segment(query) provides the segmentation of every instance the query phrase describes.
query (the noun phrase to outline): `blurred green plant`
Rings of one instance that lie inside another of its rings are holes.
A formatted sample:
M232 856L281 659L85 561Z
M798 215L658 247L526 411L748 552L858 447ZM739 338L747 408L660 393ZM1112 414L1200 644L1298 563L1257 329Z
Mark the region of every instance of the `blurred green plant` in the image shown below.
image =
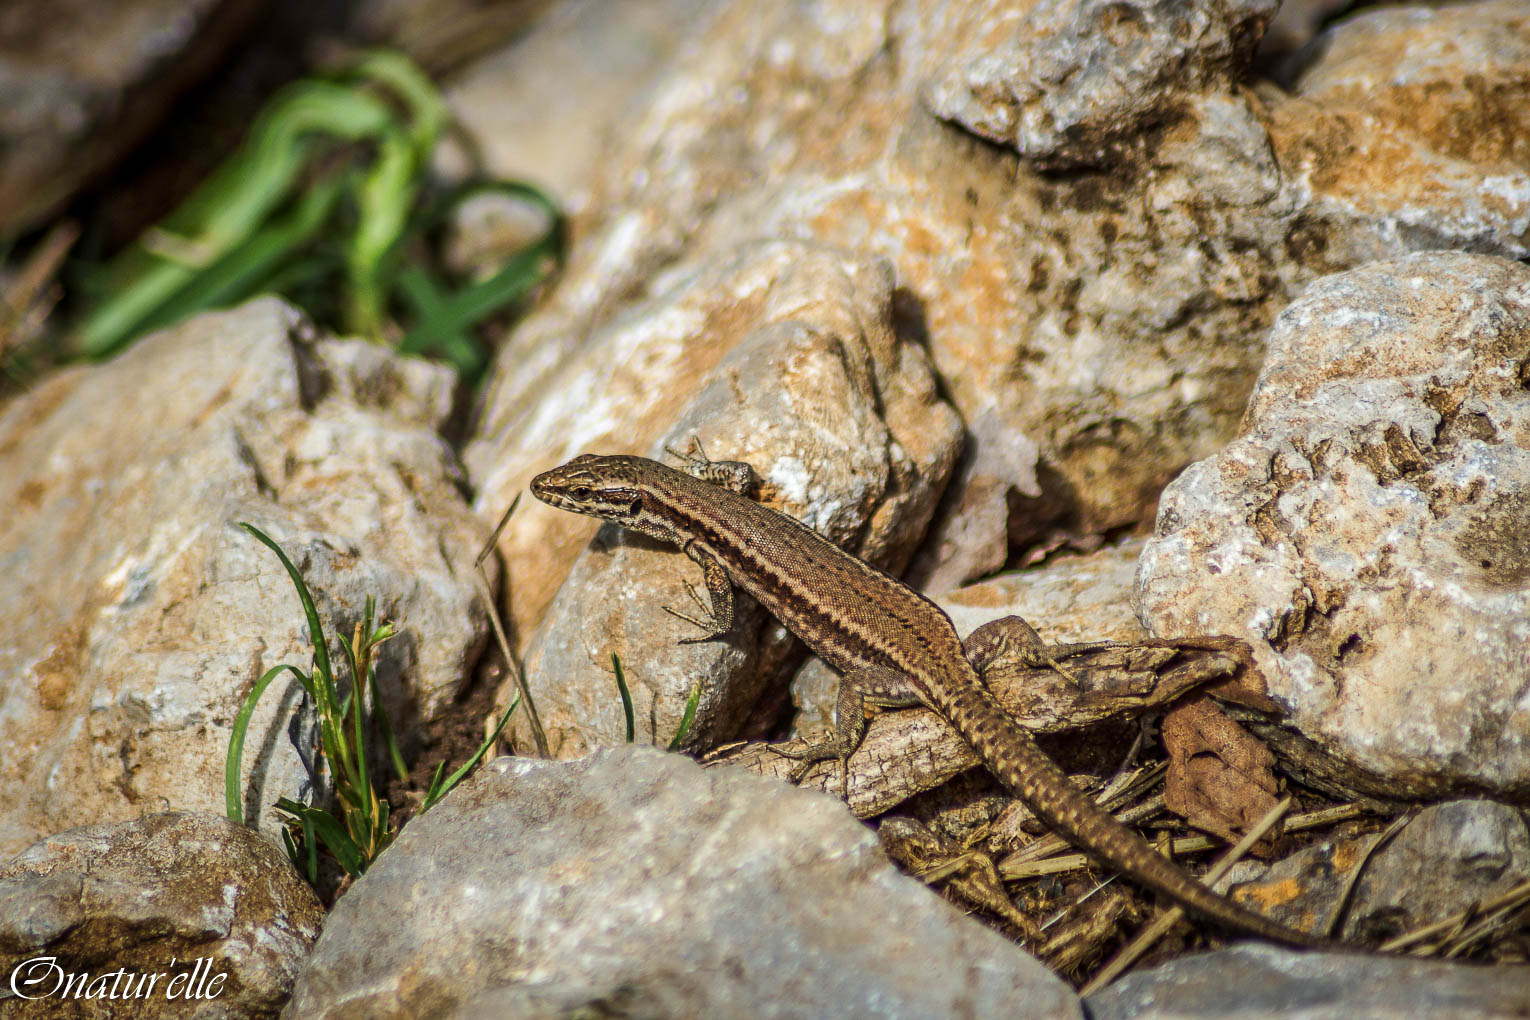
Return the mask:
M375 665L376 648L396 635L391 623L375 624L375 602L369 597L351 640L339 635L351 679L350 689L342 696L332 668L328 645L311 593L298 570L277 543L249 523L239 524L278 556L298 592L313 649L312 673L307 673L289 664L280 664L265 672L252 687L234 721L225 766L226 814L237 823L244 824L240 783L242 749L253 710L271 682L284 672L292 674L315 704L319 720L320 746L313 769L316 777L329 770L340 817L322 808L279 797L274 808L285 816L283 836L290 858L314 885L318 880L318 852L321 845L350 877L359 877L395 837L388 801L379 795L371 770L367 742L368 717L383 737L390 763L401 782L409 776L378 693ZM456 786L483 758L507 725L519 702L509 706L494 730L467 762L443 779L445 761L438 765L419 812L423 814ZM364 703L370 695L370 713Z
M230 306L258 293L277 292L305 308L316 320L339 331L395 344L402 351L446 358L466 377L477 378L488 359L473 331L485 318L519 304L564 256L565 222L552 199L527 183L476 179L432 198L428 188L430 160L448 122L445 104L433 83L405 56L384 50L368 55L332 79L309 79L289 85L257 116L248 139L179 208L120 255L86 277L87 308L70 335L74 354L104 357L146 333L208 308ZM487 277L456 289L423 253L424 241L464 200L485 193L505 194L531 205L547 223L543 233Z

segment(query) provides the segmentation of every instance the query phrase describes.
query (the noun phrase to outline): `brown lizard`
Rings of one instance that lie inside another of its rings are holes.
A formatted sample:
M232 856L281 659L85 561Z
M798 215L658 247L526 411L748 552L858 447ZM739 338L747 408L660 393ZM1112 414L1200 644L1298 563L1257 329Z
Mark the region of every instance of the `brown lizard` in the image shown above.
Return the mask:
M1210 921L1296 946L1324 943L1234 903L1193 878L1084 795L999 704L982 679L982 671L1004 651L1017 651L1033 665L1053 664L1034 630L1017 616L985 624L962 642L948 616L932 601L891 576L849 554L791 516L750 499L756 476L749 464L684 458L685 473L642 457L584 455L532 479L532 494L554 507L601 518L680 548L700 567L711 599L710 620L699 620L668 610L704 629L701 636L681 639L690 644L727 635L734 622L734 585L750 595L843 675L837 709L837 736L824 745L791 755L811 761L848 759L865 735L865 703L889 708L923 704L943 717L974 749L993 774L1047 824L1118 870Z

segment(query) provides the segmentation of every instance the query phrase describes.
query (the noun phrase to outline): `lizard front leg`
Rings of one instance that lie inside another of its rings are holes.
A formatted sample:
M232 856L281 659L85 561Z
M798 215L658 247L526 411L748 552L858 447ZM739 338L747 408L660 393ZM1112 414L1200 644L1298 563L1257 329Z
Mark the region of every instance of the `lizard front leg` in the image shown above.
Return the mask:
M752 497L759 487L759 477L752 465L743 461L711 461L700 447L699 440L694 440L695 454L682 453L666 447L666 451L681 461L681 470L693 477L719 485L743 496Z
M841 797L848 802L848 760L862 742L867 726L865 705L886 708L905 708L922 704L921 699L905 674L887 667L868 666L845 674L841 677L835 712L835 733L827 740L800 750L789 750L772 744L771 749L775 754L801 762L789 776L793 783L799 783L813 765L820 761L835 760L839 763Z
M703 604L693 585L687 582L687 590L693 600L708 618L704 620L688 615L668 606L663 607L665 611L700 628L704 633L699 636L679 639L681 644L698 643L726 636L731 630L735 621L735 607L732 583L725 569L715 557L692 539L685 543L684 552L701 568L710 599L710 605Z

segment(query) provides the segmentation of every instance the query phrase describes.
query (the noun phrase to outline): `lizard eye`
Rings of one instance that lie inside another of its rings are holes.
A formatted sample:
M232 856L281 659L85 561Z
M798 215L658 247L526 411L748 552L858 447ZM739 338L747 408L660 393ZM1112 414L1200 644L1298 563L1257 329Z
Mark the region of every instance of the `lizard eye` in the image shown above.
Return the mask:
M581 501L586 501L591 497L592 493L591 488L584 486L577 486L570 491L574 499Z

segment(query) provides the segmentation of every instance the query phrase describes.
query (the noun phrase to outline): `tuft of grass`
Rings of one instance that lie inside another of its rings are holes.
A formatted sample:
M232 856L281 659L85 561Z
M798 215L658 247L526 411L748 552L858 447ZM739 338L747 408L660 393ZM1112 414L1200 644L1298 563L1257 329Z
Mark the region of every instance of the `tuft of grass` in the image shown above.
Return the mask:
M625 718L625 740L628 744L635 742L635 713L629 687L626 680L623 666L617 653L611 652L611 659L619 694L622 702ZM665 750L672 752L678 751L693 722L698 705L701 690L699 681L692 689L682 714L682 718L676 732Z
M401 781L409 775L378 693L375 665L376 649L396 635L391 623L375 623L375 600L370 597L350 639L338 634L351 680L350 689L342 695L333 670L328 643L310 591L298 570L277 543L248 522L239 525L276 554L291 579L302 605L313 650L311 673L286 663L272 667L255 682L235 719L225 763L226 813L231 820L244 824L239 780L244 740L252 713L270 683L285 671L293 675L316 705L320 724L321 744L314 772L330 771L339 814L281 797L274 808L285 816L284 843L294 864L315 884L318 879L318 854L321 847L352 877L359 877L396 836L387 800L380 796L370 768L367 738L369 719L381 734L391 766ZM478 764L503 731L519 702L514 702L470 760L443 780L445 761L438 765L421 809L421 814L440 800Z
M378 50L336 76L299 81L280 92L255 119L248 139L177 210L105 266L87 274L85 290L94 298L68 337L73 353L96 359L120 349L139 336L206 309L231 306L259 293L281 293L329 328L395 345L405 352L443 357L471 380L483 372L488 356L472 330L488 317L519 304L563 257L566 225L549 196L524 182L482 178L433 196L428 171L448 121L444 100L430 79L401 53ZM488 277L455 290L427 253L427 239L464 200L485 192L499 192L534 205L546 218L546 231Z

